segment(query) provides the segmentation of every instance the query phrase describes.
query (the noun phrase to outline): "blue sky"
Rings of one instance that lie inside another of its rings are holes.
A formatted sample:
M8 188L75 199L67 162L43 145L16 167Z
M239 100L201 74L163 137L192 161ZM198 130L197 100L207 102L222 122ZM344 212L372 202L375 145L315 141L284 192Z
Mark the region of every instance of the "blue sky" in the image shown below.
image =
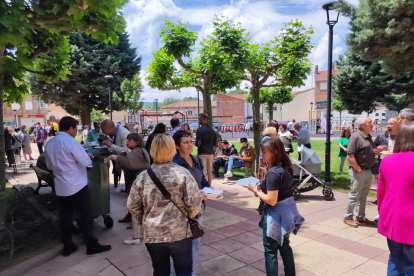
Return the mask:
M149 88L146 84L145 77L145 70L154 50L159 44L159 30L163 24L163 19L167 18L172 21L180 19L184 22L188 22L192 28L196 28L199 33L199 37L203 37L211 33L213 16L221 14L234 21L242 23L243 27L250 33L252 40L261 43L265 43L271 40L283 26L283 22L299 19L305 26L314 28L314 34L312 40L315 47L312 53L309 57L314 66L318 65L321 69L327 69L327 57L328 27L326 23L326 14L321 7L326 0L261 0L237 0L231 1L207 0L130 0L123 10L124 16L127 22L127 29L132 45L137 48L137 53L142 56L142 65L141 78L145 87L142 96L146 101L151 101L157 97L160 101L167 96L181 98L188 96L197 96L194 88L181 89L181 93L177 91L161 91ZM340 16L338 24L334 27L334 60L346 50L345 39L348 32L348 19ZM294 89L298 90L311 88L313 78L309 77L304 87ZM359 0L347 0L356 6Z

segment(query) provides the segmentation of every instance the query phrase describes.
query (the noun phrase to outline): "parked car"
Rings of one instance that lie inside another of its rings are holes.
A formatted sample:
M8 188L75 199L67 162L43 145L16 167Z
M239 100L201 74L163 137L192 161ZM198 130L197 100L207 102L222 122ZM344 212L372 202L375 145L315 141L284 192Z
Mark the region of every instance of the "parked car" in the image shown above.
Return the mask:
M308 121L300 121L299 123L303 126L307 128L308 128L308 123L309 125Z
M280 121L278 122L280 126L280 124L283 124L287 126L289 122L290 121Z

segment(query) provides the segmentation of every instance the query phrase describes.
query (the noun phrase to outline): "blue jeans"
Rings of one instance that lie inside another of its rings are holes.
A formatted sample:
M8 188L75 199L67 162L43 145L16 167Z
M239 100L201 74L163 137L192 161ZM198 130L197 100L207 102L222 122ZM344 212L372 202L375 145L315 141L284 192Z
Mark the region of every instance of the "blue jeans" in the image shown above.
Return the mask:
M246 128L247 137L249 137L249 135L250 129Z
M387 239L388 245L390 251L390 255L388 265L388 271L387 276L407 276L414 275L414 246L412 245L404 244L400 243Z
M232 171L230 170L234 167L233 166L236 168L243 167L245 166L244 161L237 159L236 159L232 156L228 159L230 160L225 163L225 174L228 170Z
M188 238L186 239L174 242L154 243L147 243L145 244L149 253L151 258L154 271L153 275L158 276L170 276L170 258L171 256L174 262L174 266L178 276L192 276L192 238Z

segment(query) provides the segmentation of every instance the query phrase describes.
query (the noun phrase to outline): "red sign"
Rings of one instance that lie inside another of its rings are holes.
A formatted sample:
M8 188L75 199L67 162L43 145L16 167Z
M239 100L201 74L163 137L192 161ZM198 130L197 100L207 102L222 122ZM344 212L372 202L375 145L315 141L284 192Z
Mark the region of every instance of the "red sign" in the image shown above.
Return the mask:
M45 116L41 115L28 115L28 118L42 118Z

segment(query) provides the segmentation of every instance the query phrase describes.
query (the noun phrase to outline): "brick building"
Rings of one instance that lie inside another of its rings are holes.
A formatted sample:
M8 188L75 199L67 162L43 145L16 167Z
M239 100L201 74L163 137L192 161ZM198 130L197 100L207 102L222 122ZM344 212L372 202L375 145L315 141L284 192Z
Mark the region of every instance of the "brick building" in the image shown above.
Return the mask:
M162 107L162 113L165 114L171 114L177 111L179 111L185 114L186 113L185 108L187 108L188 118L189 123L197 123L198 121L198 101L196 100L191 100L189 101L181 101L170 104ZM218 101L213 100L211 101L212 109L212 115L213 117L218 115L217 103ZM204 113L203 105L203 101L201 100L199 101L200 109L200 113Z
M244 94L235 94L229 95L218 93L217 96L217 113L219 116L234 116L234 123L245 123L247 119L251 119L253 114L252 109L252 104L247 102L245 99L246 95ZM221 118L219 123L231 123L233 120L231 117Z

